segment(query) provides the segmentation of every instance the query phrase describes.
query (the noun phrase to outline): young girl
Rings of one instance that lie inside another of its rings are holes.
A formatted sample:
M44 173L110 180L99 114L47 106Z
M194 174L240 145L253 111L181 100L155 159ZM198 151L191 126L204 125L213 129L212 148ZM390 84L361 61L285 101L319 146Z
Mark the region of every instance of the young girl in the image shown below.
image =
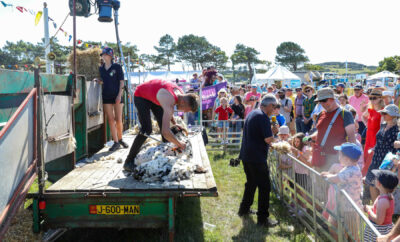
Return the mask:
M398 184L398 179L396 174L388 170L374 170L372 171L375 176L375 187L379 189L380 195L376 199L373 206L365 205L364 210L368 215L369 219L380 233L383 235L388 234L391 230L393 226L392 220L392 216L394 212L394 200L392 196L392 193ZM376 241L376 236L369 227L366 227L364 234L364 241Z
M351 110L349 109L353 107L349 104L348 98L346 94L341 94L339 97L340 106L346 110Z
M223 121L229 120L229 116L233 113L233 111L228 105L228 101L226 97L222 97L220 100L221 104L215 111L214 113L218 114L218 118L217 131L218 133L222 133L222 137L221 135L222 140L221 144L227 144L229 143L227 139L226 141L226 130L228 126L228 123ZM212 119L213 121L214 119L214 115Z
M102 51L101 55L103 62L99 69L101 81L95 77L94 81L99 82L103 85L102 92L103 105L103 109L108 121L110 127L111 133L114 143L110 149L110 151L114 151L120 148L121 144L124 148L128 148L128 146L122 139L123 126L122 121L123 99L124 77L123 73L122 68L119 64L113 62L113 48L105 47Z
M294 137L293 135L291 151L293 155L300 161L307 166L311 166L311 150L303 143L303 139L306 135L303 133L297 133ZM296 162L294 167L295 173L295 182L307 191L311 192L309 188L310 183L310 179L307 168L297 162ZM299 195L303 197L303 199L308 200L306 195L299 189L297 191ZM307 206L299 199L298 201L301 206L306 210Z

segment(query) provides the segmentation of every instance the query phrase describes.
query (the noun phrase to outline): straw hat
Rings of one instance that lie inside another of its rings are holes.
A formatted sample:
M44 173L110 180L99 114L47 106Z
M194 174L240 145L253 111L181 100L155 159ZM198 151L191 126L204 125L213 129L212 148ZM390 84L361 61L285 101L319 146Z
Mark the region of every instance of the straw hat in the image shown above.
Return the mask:
M369 96L382 97L382 90L379 88L374 88L369 94Z
M309 88L313 90L315 89L310 85L307 85L303 87L303 92L305 92L305 90Z

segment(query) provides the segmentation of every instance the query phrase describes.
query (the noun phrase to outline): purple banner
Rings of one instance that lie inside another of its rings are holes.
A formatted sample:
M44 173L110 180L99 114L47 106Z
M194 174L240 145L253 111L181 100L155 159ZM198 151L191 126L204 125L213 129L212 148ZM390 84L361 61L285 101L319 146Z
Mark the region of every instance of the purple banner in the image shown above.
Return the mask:
M206 87L202 89L202 110L206 110L214 106L214 103L220 89L225 88L226 88L227 84L227 82L223 82L215 85Z

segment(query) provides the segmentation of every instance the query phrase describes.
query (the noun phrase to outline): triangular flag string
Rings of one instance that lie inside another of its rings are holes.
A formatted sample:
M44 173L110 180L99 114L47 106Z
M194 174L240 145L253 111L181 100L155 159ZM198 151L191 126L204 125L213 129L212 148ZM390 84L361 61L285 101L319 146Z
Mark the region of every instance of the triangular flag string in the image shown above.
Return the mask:
M14 7L20 12L22 13L26 12L31 14L31 15L35 16L35 25L36 27L39 23L43 15L43 11L36 11L32 9L26 8L22 6L18 6ZM67 33L62 27L64 24L66 20L69 15L69 12L63 22L58 29L57 28L57 23L52 18L48 16L48 21L52 21L53 22L53 26L56 30L57 29L56 33L54 34L52 38L53 38L57 35L58 31L60 31L64 33L65 38L68 38L68 42L70 42L71 41L73 36ZM77 44L87 48L95 48L100 46L85 43L81 40L77 40ZM9 3L7 3L4 1L0 1L1 5L3 5L3 7L12 7L13 10L14 5Z

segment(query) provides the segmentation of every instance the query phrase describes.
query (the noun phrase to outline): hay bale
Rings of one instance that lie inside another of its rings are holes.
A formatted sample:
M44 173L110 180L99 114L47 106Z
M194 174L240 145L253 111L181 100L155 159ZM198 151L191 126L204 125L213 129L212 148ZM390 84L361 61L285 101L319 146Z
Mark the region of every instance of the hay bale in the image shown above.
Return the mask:
M76 54L77 72L79 75L83 75L85 76L87 81L90 81L97 77L99 77L99 68L101 61L100 52L101 54L101 49L99 48L90 48L92 49L80 50L76 49ZM71 70L73 70L73 52L71 52L68 58L69 65Z

